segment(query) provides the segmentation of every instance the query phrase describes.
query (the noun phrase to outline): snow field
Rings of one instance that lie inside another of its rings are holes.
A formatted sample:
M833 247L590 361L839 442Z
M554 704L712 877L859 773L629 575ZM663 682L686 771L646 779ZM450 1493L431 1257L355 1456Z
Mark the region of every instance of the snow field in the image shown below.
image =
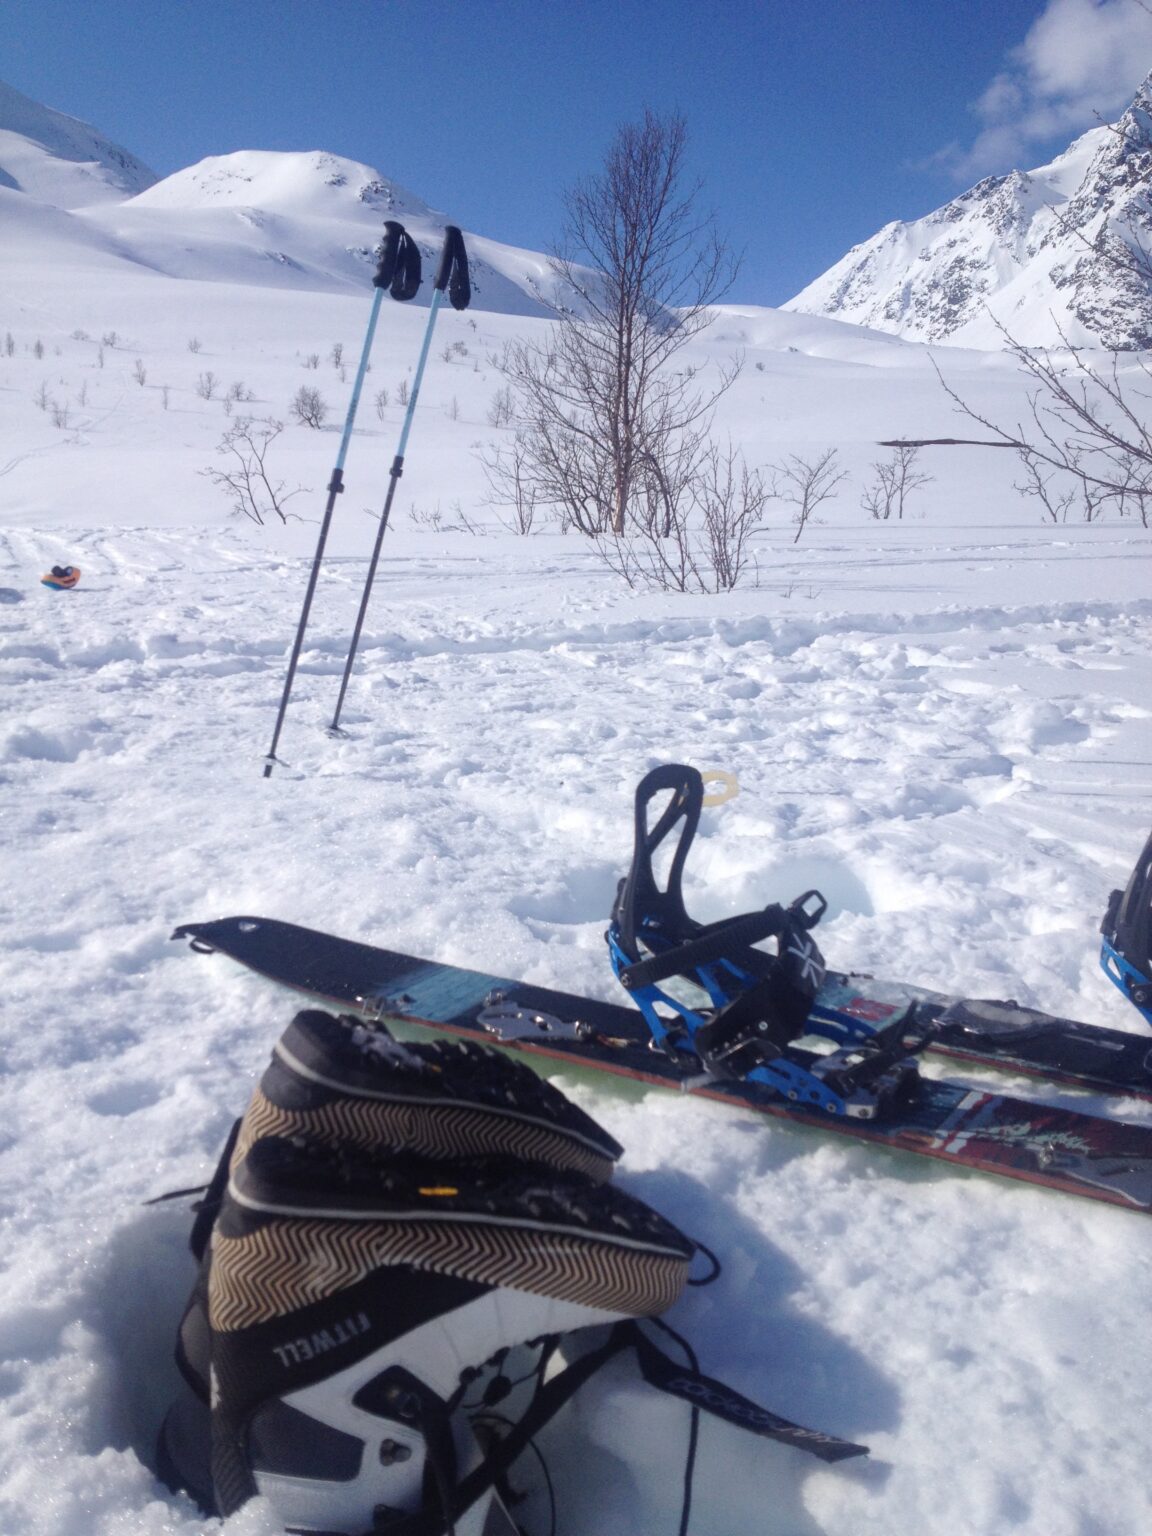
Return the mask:
M1095 966L1096 924L1147 834L1152 784L1148 533L1122 522L1045 527L1012 490L1009 456L976 452L931 462L936 478L904 525L868 523L857 495L880 436L955 429L923 350L826 322L726 311L698 363L745 348L745 370L719 418L758 463L817 444L838 443L855 481L798 544L780 508L759 543L759 583L722 598L629 593L573 537L512 538L484 506L474 456L497 379L486 354L531 322L479 311L441 320L339 741L326 736L402 409L376 416L371 395L414 361L426 313L387 308L275 774L261 777L347 394L327 354L338 339L354 365L368 300L104 272L96 282L15 267L12 358L0 355L0 932L5 1024L0 1039L0 1529L40 1536L190 1535L209 1528L151 1475L154 1431L175 1380L170 1348L190 1278L186 1205L142 1202L204 1180L294 1004L267 984L168 942L178 922L259 912L543 984L615 997L601 933L630 852L633 786L650 766L673 759L735 773L741 794L705 815L685 881L690 911L707 919L820 887L831 903L819 942L834 964L1139 1028ZM1140 1216L882 1153L669 1094L622 1100L585 1081L565 1086L627 1146L620 1181L718 1252L725 1271L714 1287L689 1292L670 1320L695 1341L703 1367L784 1414L871 1444L870 1462L830 1469L712 1424L702 1430L692 1536L893 1536L1123 1536L1149 1528L1143 1323L1150 1232ZM622 1366L543 1442L569 1536L675 1530L688 1413L643 1391ZM235 522L201 471L229 420L195 385L206 369L252 388L254 413L283 415L299 383L318 383L333 409L325 432L286 428L280 474L309 488L287 528ZM990 411L1024 398L1003 361L957 353L952 363ZM489 529L482 538L410 519L412 505L451 524L456 503ZM49 593L37 577L58 560L84 569L74 593ZM228 1536L264 1536L275 1524L255 1505L227 1523ZM41 384L71 404L67 428L34 401ZM459 337L470 355L447 363L440 348ZM1150 1106L1108 1108L1148 1120Z

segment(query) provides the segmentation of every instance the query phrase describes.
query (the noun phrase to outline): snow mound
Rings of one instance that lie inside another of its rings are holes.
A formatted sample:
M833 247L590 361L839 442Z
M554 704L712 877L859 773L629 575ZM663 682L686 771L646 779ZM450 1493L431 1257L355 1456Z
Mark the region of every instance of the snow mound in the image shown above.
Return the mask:
M378 224L383 217L426 219L439 218L423 201L366 165L319 150L296 152L246 150L207 158L151 185L132 201L139 207L171 209L259 208L287 215L335 218Z

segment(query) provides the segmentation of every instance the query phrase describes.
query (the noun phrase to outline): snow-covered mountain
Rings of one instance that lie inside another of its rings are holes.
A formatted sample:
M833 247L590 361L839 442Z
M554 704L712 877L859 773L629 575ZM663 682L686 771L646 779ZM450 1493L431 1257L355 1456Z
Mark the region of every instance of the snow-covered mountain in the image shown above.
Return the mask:
M143 191L157 180L156 175L136 157L83 122L35 102L8 85L0 81L0 186L20 191L35 199L67 210L120 199Z
M1102 345L1114 349L1152 348L1152 269L1143 253L1152 229L1152 74L1118 123L1089 130L1051 163L1033 170L986 178L964 194L919 220L891 223L851 252L782 307L790 310L833 317L919 340L979 347L1001 347L1004 331L1027 345Z
M247 150L209 158L159 181L132 198L83 210L83 220L152 267L172 276L319 289L362 288L374 268L374 255L386 218L398 219L423 249L426 272L422 294L426 302L447 216L369 166L322 151L280 152ZM537 295L552 282L546 257L469 234L468 245L477 306L509 314L545 314Z
M141 162L87 125L38 104L0 83L0 191L4 198L5 242L19 247L34 243L44 259L74 262L81 247L103 262L110 258L179 278L328 291L363 288L371 273L385 218L398 218L422 247L425 259L424 303L447 217L369 166L321 151L285 152L242 151L206 159L159 181ZM555 287L547 257L468 233L476 307L507 314L544 315L542 297Z

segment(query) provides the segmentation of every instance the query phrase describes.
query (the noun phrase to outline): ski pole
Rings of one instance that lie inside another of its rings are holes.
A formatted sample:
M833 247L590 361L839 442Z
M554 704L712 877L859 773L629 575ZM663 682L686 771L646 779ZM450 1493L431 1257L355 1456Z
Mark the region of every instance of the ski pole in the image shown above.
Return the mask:
M333 718L329 732L340 734L339 719L353 667L397 484L402 474L407 443L438 312L446 290L452 307L460 311L467 308L471 295L467 255L461 231L450 224L446 229L426 330L395 458L391 466L388 490L380 519Z
M276 752L294 680L337 496L343 491L343 470L371 350L383 295L387 288L395 300L412 299L420 285L420 258L418 248L398 221L385 221L385 236L373 282L375 293L337 457L328 487L328 496L270 747L266 757L263 776L268 779L277 760Z

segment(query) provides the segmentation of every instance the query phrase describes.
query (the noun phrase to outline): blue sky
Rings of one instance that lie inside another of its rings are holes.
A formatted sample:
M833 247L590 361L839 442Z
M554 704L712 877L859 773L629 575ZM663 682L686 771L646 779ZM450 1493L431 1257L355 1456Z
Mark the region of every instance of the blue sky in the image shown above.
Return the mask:
M733 301L779 304L889 220L919 216L986 174L1041 163L1102 114L1114 118L1152 65L1152 14L1137 0L713 0L708 6L683 0L90 0L0 0L0 77L27 95L91 123L164 175L207 156L243 148L324 149L368 163L474 230L514 244L544 250L561 231L563 188L596 168L617 123L637 117L645 106L685 114L693 169L726 237L745 254Z

